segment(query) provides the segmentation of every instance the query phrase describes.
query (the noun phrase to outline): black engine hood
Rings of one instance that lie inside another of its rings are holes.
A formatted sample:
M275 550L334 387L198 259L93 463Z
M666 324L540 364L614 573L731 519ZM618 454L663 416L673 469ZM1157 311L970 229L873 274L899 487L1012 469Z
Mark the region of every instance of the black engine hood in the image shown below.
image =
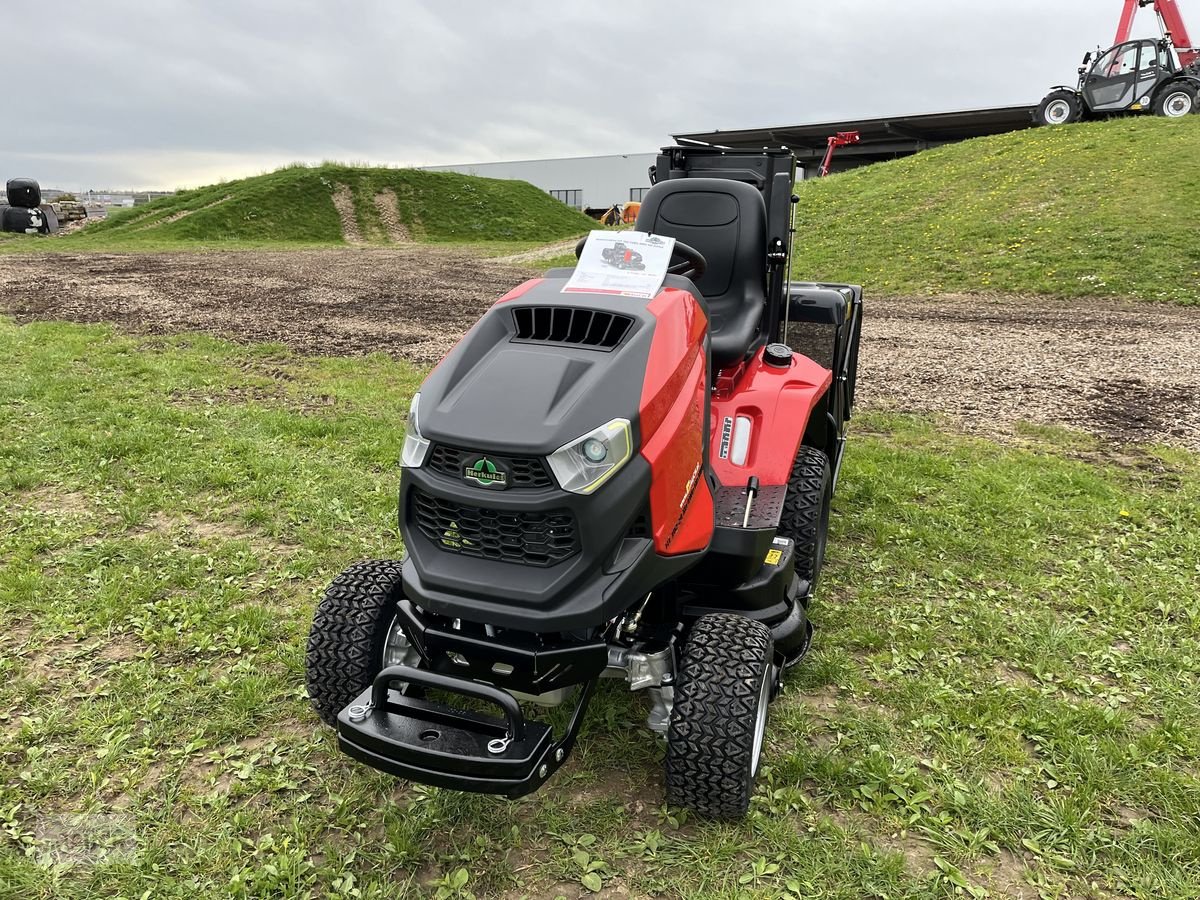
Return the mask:
M496 452L544 456L598 426L619 417L629 419L637 433L637 416L655 319L647 309L647 301L613 295L574 295L561 293L566 278L552 277L537 281L518 298L493 305L427 379L421 388L420 421L422 436L437 443ZM619 313L634 320L619 345L607 349L549 340L524 339L519 336L514 309L543 307Z

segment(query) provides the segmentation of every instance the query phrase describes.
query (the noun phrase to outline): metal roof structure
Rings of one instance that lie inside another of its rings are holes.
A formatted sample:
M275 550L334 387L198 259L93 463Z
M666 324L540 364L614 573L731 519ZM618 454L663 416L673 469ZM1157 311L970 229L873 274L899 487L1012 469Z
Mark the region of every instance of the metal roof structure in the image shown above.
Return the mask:
M912 154L921 150L971 138L1020 130L1034 126L1034 108L1027 106L995 108L758 128L676 133L672 135L679 142L697 142L735 149L753 149L784 146L794 151L800 163L807 165L819 163L825 152L827 139L838 132L858 131L862 137L860 143L839 148L833 169L842 169Z

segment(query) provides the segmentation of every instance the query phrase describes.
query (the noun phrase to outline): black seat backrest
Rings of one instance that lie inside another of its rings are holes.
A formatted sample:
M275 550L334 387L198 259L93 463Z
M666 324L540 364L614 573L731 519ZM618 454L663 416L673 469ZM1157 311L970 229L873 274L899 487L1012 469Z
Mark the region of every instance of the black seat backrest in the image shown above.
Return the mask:
M707 260L706 274L693 281L704 296L709 311L714 359L720 366L746 355L756 335L766 296L766 210L761 192L750 184L719 178L680 178L658 183L645 195L637 219L636 230L675 238L697 249Z

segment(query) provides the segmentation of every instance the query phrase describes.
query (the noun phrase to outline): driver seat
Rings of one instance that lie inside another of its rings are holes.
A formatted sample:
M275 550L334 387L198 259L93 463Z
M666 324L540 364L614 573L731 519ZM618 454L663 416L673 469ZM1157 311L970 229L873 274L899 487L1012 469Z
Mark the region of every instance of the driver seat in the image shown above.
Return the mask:
M636 222L636 230L674 238L698 250L706 258L707 270L694 283L701 293L708 309L712 360L717 369L740 363L755 345L766 300L766 208L761 192L750 184L725 179L703 178L680 178L657 183L644 197Z

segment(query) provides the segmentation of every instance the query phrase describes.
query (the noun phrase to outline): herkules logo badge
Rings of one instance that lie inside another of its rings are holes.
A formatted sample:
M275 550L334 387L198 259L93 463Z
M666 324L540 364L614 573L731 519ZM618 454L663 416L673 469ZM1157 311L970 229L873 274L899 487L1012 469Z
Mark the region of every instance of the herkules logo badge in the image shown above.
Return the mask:
M464 480L471 481L483 487L498 489L506 489L508 476L506 472L499 469L493 461L486 457L481 457L473 463L468 463L465 467L463 473Z

